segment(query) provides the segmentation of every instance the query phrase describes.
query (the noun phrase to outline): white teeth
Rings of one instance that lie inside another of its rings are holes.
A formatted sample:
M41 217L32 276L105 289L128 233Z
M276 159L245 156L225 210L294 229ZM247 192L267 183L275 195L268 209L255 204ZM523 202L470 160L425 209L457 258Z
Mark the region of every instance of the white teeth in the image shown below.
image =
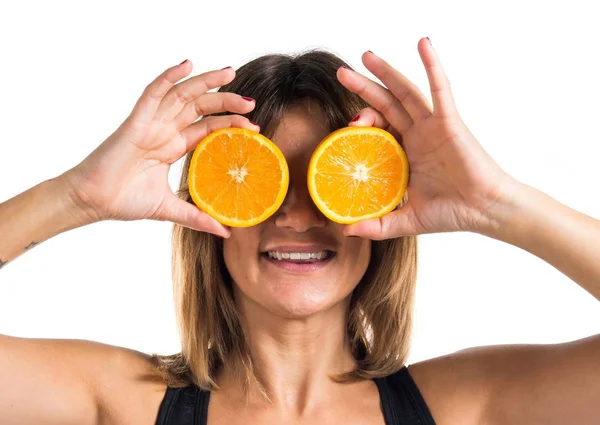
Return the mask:
M285 259L286 260L308 260L313 259L320 260L324 259L328 257L328 251L323 251L311 253L304 253L288 252L284 253L276 251L268 251L267 255L271 258L279 260Z

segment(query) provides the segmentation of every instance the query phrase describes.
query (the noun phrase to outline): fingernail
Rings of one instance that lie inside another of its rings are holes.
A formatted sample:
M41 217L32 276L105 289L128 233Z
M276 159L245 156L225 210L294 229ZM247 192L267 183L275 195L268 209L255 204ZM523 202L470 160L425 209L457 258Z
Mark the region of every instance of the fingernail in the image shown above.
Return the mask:
M426 38L428 41L430 45L431 47L432 45L432 43L430 39L428 38L430 37L426 37Z
M252 121L249 121L250 123L256 126L260 127L260 125Z
M358 121L360 118L360 114L358 114L353 118L352 119L351 121L350 119L350 123Z
M376 55L372 52L374 51L368 50L368 52L374 55Z
M242 96L243 99L250 102L255 102L255 99L248 97Z
M233 67L229 66L228 66L223 68L220 70L225 70Z
M340 67L347 70L349 70L349 68L347 66L343 65Z
M188 61L188 59L186 59L179 64L180 65L182 65Z

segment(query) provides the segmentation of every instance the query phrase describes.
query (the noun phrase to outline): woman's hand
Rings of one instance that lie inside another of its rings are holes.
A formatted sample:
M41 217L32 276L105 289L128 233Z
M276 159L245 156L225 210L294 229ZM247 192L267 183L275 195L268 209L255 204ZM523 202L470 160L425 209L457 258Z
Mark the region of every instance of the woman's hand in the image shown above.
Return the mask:
M456 109L448 80L444 73L440 62L428 39L423 37L418 44L418 50L427 72L433 100L433 109L423 94L404 76L370 51L363 55L363 63L385 86L379 84L347 68L339 68L338 78L345 87L359 95L373 107L362 110L349 125L356 126L376 126L387 130L400 141L407 155L410 167L410 176L408 188L408 202L402 207L378 219L373 219L346 226L345 234L365 237L378 240L408 235L455 231L471 231L480 232L494 225L495 212L510 197L517 182L502 170L494 160L488 155L463 122Z
M72 190L76 203L96 221L109 219L120 220L138 220L143 219L168 220L193 229L228 237L229 230L195 206L182 200L173 193L168 183L168 172L171 165L197 146L206 135L220 128L229 127L240 127L258 131L258 127L242 116L232 115L209 117L196 121L200 116L220 112L247 113L254 109L255 101L232 93L206 93L212 89L233 81L236 72L230 67L197 75L176 85L178 81L190 74L193 65L187 60L183 63L168 69L147 86L130 115L114 133L77 166L62 175Z

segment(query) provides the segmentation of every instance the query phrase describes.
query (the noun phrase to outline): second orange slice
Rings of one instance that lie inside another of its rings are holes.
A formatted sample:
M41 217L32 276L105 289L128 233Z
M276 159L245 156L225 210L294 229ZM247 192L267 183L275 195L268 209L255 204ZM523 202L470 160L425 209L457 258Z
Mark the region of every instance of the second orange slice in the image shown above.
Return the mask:
M380 217L390 212L400 204L407 191L409 172L408 160L405 152L393 136L385 130L373 127L348 127L336 131L327 136L317 147L311 158L308 171L308 188L313 201L325 216L338 223L349 224L361 220Z
M222 224L234 227L247 227L255 225L269 218L281 205L287 192L289 181L289 173L287 163L282 152L272 141L260 134L246 129L234 128L225 128L213 132L200 142L193 153L189 169L188 181L190 194L195 204Z

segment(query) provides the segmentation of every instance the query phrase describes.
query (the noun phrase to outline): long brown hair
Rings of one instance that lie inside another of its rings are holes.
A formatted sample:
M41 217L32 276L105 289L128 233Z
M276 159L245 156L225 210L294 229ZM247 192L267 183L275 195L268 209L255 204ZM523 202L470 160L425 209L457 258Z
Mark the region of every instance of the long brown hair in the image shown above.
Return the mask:
M194 384L203 389L210 390L217 388L215 381L216 372L226 361L237 360L235 367L245 387L252 382L260 385L242 328L240 318L233 299L232 280L224 263L222 251L222 240L217 236L174 225L172 239L172 270L178 327L182 345L182 352L171 355L152 354L156 370L170 387L181 387ZM371 256L368 268L351 296L347 327L347 335L358 367L332 378L342 383L385 376L399 370L404 364L409 353L417 264L417 240L413 235L399 238L372 242ZM220 92L232 92L256 99L256 108L246 116L261 126L261 131L266 137L271 137L287 108L302 100L310 99L319 103L332 131L345 126L356 113L368 105L358 96L344 88L337 79L336 72L341 66L351 67L336 55L322 50L315 50L296 55L273 54L260 57L246 64L239 69L233 82L220 88ZM185 160L177 196L193 204L187 184L190 161L193 152L189 152Z

